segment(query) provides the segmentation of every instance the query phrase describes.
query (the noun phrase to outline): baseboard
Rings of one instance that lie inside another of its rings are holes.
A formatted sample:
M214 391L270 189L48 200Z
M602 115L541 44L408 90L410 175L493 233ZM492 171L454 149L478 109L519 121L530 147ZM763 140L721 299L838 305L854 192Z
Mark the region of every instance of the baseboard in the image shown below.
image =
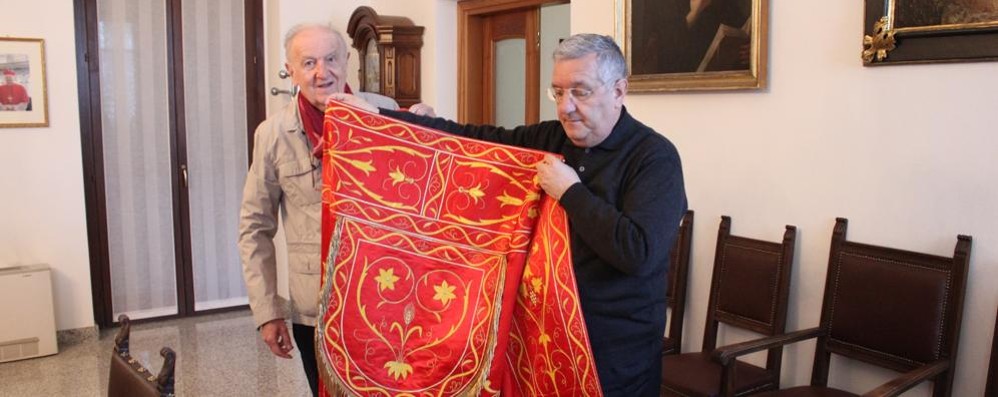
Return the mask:
M70 346L91 341L97 340L99 335L98 329L95 324L94 326L72 329L58 330L56 334L58 344L61 348L65 346Z

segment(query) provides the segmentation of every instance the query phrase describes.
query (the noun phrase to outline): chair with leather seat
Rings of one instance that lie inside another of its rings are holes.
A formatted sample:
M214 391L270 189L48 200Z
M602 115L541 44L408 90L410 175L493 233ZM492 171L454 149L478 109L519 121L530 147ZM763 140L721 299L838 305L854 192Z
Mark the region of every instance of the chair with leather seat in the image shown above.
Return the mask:
M164 363L158 375L154 375L129 354L130 320L126 315L120 315L119 322L121 327L115 338L115 342L112 353L108 387L108 397L123 397L127 396L142 397L165 397L174 395L174 377L176 354L172 349L165 347L161 349L160 354L164 359Z
M725 368L710 358L717 344L720 323L768 336L780 334L785 331L791 269L795 250L796 227L787 225L781 242L772 242L731 235L731 217L723 216L719 227L704 337L701 351L674 355L663 356L663 364L661 396L694 396L743 395L751 392L778 388L780 367L782 362L782 347L777 347L769 351L765 368L735 359Z
M722 362L728 362L743 354L810 339L817 339L810 385L762 393L758 396L816 396L833 397L858 395L828 386L830 363L832 354L901 372L900 376L863 395L868 396L896 396L927 380L933 380L933 397L951 396L971 244L970 236L958 235L953 257L945 257L846 241L847 219L838 218L833 232L820 323L818 327L790 333L781 336L729 346L715 351L715 358Z
M996 320L994 333L993 335L992 350L988 375L986 387L985 396L990 397L994 397L998 396L998 314L996 314Z
M666 334L663 338L663 355L679 353L681 349L686 300L694 215L694 211L688 210L682 218L675 242L670 254L670 264L667 288L667 299L669 310L669 326Z

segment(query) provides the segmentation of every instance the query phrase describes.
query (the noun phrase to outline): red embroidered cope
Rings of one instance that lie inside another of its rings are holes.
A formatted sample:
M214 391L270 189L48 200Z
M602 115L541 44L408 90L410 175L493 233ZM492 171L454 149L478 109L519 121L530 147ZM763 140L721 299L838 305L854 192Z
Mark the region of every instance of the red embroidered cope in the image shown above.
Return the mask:
M545 153L467 139L399 121L331 101L324 119L322 246L323 263L322 292L316 342L323 391L330 395L391 396L503 395L508 396L593 396L601 394L580 306L571 262L566 214L537 184L534 166Z

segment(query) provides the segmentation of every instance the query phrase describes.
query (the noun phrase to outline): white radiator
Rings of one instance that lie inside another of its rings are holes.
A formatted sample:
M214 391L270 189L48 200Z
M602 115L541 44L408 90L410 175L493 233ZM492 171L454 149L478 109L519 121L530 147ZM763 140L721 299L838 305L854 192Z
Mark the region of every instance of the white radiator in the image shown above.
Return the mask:
M0 268L0 363L10 361L54 354L58 352L56 336L52 289L50 270L45 264Z

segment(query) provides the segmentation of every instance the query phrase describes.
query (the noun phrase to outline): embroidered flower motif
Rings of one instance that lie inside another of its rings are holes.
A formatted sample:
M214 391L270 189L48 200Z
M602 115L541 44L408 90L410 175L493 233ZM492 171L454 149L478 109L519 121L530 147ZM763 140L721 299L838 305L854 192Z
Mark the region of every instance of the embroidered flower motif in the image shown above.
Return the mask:
M546 333L542 333L539 337L539 338L538 342L542 345L546 346L547 344L551 342L551 337Z
M400 183L405 182L410 184L415 182L414 178L406 176L404 172L402 172L397 166L394 170L389 173L389 177L391 178L392 182L392 186L395 186Z
M456 295L452 292L455 290L456 286L449 285L445 279L440 285L433 286L436 292L433 298L435 300L441 301L442 304L447 305L449 301L456 298Z
M413 371L412 366L404 362L396 361L389 361L385 363L384 368L388 368L388 375L393 377L396 381L402 378L403 380L409 376Z
M395 282L399 280L400 277L393 274L394 269L391 268L387 269L379 269L379 276L375 278L379 285L380 291L384 291L385 289L394 290L394 286Z
M470 188L459 187L457 192L461 193L466 194L473 199L475 203L485 196L485 192L482 189L481 184L475 186Z

